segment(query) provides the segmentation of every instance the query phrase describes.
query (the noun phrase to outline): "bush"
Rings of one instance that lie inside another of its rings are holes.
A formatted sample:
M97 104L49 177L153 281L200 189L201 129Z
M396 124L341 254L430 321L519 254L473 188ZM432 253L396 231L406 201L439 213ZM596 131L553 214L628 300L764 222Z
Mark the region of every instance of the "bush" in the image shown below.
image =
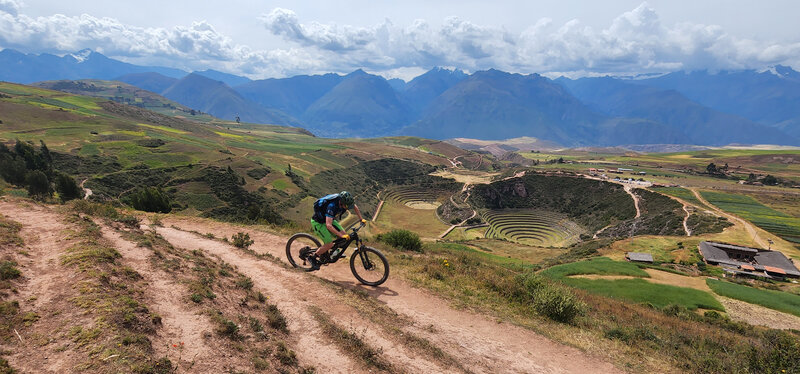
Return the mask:
M128 197L128 204L138 210L149 212L168 213L172 210L169 198L160 188L146 187L138 189Z
M579 315L583 314L586 307L576 296L565 287L557 285L537 274L532 272L530 272L517 276L516 283L511 296L519 302L530 304L536 313L556 321L566 323L570 323Z
M422 244L419 235L408 230L396 229L386 233L377 235L376 239L394 247L411 251L422 252Z
M52 191L51 190L50 183L46 175L42 172L38 170L30 171L26 176L26 182L28 185L28 194L34 197L41 198L51 195Z
M232 239L233 245L239 248L248 249L254 242L250 237L248 233L238 232L237 234L233 235L231 239Z
M57 172L54 180L55 188L58 193L61 200L63 202L83 197L83 192L74 179L70 176L66 174L61 172Z

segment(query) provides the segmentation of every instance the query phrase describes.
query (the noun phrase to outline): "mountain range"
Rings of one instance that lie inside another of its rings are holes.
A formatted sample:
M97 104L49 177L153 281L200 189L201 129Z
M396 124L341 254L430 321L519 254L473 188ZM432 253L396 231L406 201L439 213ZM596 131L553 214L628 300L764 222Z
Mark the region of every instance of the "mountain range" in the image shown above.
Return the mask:
M655 77L629 78L600 77L575 79L559 78L554 80L535 74L523 75L491 70L469 74L456 69L435 68L407 82L397 79L390 80L360 70L347 74L304 75L278 79L254 80L213 70L189 73L176 69L132 65L86 50L70 55L30 55L7 49L0 52L0 79L20 83L48 80L89 78L121 81L158 94L192 108L230 121L238 117L246 122L301 126L319 135L329 137L370 137L392 135L411 135L439 139L455 138L498 139L528 136L569 146L600 145L665 144L725 145L730 143L800 145L800 73L788 67L777 66L765 71L748 70L724 72L676 72Z

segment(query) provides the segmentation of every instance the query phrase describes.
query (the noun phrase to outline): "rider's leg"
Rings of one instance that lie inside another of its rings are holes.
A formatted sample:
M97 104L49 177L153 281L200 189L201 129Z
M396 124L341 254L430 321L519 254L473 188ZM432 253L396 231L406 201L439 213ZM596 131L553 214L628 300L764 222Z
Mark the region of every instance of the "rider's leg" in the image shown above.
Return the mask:
M323 224L314 228L318 231L319 236L321 236L325 244L319 248L315 253L315 255L319 256L324 254L330 250L333 246L335 237ZM337 220L333 220L332 224L335 228L341 231L345 231L344 230Z
M319 256L325 253L332 248L334 244L333 242L329 242L318 248L316 252L315 251L315 255Z

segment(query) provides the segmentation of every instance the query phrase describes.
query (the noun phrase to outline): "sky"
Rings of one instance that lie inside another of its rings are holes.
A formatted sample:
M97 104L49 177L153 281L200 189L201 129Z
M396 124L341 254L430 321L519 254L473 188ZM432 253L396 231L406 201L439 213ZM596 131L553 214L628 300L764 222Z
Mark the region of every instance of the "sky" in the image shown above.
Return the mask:
M688 70L764 69L779 64L800 68L800 35L796 26L800 0L681 0L527 1L423 0L257 1L233 0L222 1L148 0L128 1L0 0L0 48L11 48L27 53L67 54L88 48L113 58L137 64L167 66L191 71L213 69L257 79L329 72L347 73L360 68L390 78L397 77L408 80L436 66L462 69L468 72L493 68L521 74L537 73L549 76L633 75Z

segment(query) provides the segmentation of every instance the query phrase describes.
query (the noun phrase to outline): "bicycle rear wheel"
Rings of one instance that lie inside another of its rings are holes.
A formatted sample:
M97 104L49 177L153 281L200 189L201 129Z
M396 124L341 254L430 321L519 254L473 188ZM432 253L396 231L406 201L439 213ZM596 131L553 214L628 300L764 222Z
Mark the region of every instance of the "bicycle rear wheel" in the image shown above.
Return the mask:
M286 253L289 263L293 266L307 270L311 268L310 262L306 259L308 255L313 254L321 245L320 241L315 237L306 233L297 233L288 240L286 246Z
M356 252L351 255L350 264L351 270L354 276L363 284L371 286L377 286L385 282L389 275L389 265L385 256L376 249L362 245Z

